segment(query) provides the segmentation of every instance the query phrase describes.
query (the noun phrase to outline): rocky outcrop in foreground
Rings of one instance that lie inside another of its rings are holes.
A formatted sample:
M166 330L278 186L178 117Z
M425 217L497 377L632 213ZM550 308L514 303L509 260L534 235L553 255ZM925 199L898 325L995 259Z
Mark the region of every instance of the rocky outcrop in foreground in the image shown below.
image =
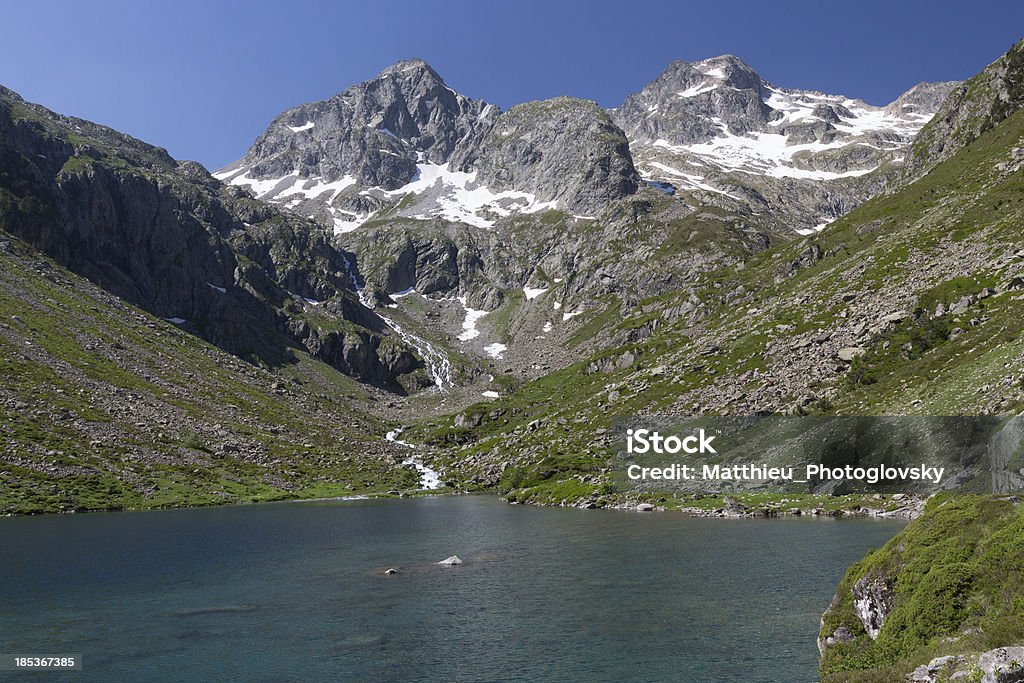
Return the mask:
M923 514L887 543L850 568L822 619L818 642L822 681L903 680L920 683L959 681L1002 683L1024 680L1024 647L1014 644L1024 642L1023 614L1024 577L1019 560L1024 554L1021 530L1024 508L1017 497L940 494L932 498Z
M996 648L985 652L976 658L963 656L944 656L935 658L927 664L919 666L906 678L909 683L942 683L946 682L981 683L1018 683L1024 680L1024 647L1016 646Z

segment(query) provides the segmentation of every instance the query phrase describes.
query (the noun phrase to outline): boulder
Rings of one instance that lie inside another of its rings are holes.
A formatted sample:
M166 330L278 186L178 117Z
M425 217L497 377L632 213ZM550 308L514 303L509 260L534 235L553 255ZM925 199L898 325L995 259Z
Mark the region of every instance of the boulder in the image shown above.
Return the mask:
M950 306L949 311L952 314L958 314L966 312L974 300L973 297L968 296L964 296L957 302Z
M748 514L747 508L741 503L731 498L727 497L724 500L723 514L727 517L742 517Z
M1017 683L1024 682L1024 647L1016 646L997 648L986 652L979 657L977 667L983 674L982 683Z
M935 683L939 680L953 680L950 675L955 672L956 666L963 661L963 657L953 656L944 656L933 659L927 664L919 666L908 676L908 680L914 683Z
M454 425L456 428L471 429L480 425L482 420L482 414L478 413L469 414L463 413L458 415L457 415L454 421Z
M819 638L818 643L819 653L823 654L825 650L836 645L852 641L855 637L854 633L846 626L840 626L835 629L831 635L823 639Z
M848 363L852 362L854 358L864 355L866 353L865 349L857 347L843 347L837 353L839 359Z
M457 555L453 555L437 563L437 564L447 566L451 566L460 565L464 563Z

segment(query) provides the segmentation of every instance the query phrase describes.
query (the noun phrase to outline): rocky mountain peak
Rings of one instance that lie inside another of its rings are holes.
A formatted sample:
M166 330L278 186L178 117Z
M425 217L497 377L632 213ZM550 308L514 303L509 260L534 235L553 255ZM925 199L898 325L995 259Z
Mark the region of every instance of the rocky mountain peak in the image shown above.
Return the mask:
M223 169L217 176L241 184L248 184L262 197L271 198L294 186L299 179L318 181L313 189L306 184L307 196L331 185L333 201L346 186L380 187L389 192L409 183L416 175L418 162L441 164L454 160L464 166L479 130L497 114L497 108L454 92L424 60L416 59L396 63L373 78L350 87L327 100L300 105L279 115L256 141L242 160Z
M588 213L637 189L639 179L632 165L626 138L596 103L566 97L522 105L503 115L497 106L456 93L424 60L414 59L401 62L325 101L301 105L279 115L240 160L215 174L221 180L250 187L259 198L285 204L306 216L315 216L344 233L382 212L397 210L400 217L446 219L489 228L497 217L560 207ZM415 201L402 201L405 194L417 195Z
M902 94L885 108L886 113L903 117L914 114L932 115L937 111L953 89L960 84L956 81L948 81L944 82L920 82Z
M376 77L379 79L389 76L412 77L428 74L432 77L438 80L442 80L435 70L424 60L420 58L405 59L387 67L380 72Z
M859 99L773 85L733 54L696 62L672 62L658 77L612 112L614 121L627 133L636 166L646 180L667 192L683 191L689 204L710 203L761 214L786 215L778 227L808 233L821 228L868 196L871 179L854 180L886 165L900 162L912 138L930 118L954 83L921 83L886 108L870 106Z
M746 90L754 90L760 92L762 85L762 80L759 74L742 60L734 55L727 54L692 63L688 66L693 70L700 74L704 81L716 82L728 87Z
M543 201L554 202L569 210L590 213L598 211L611 201L636 192L640 179L633 165L627 138L605 111L592 101L569 97L557 97L552 99L516 105L500 117L483 145L478 163L480 177L491 187L502 190L526 190Z
M911 171L919 174L952 155L1024 106L1024 39L977 75L953 88L929 124L922 130L914 145Z
M706 141L716 136L723 126L736 135L760 129L767 124L773 111L763 102L769 95L761 76L734 55L724 55L698 62L673 61L657 78L636 94L629 96L615 112L616 122L633 138L657 140L662 139L671 143L684 144Z
M762 79L751 67L733 55L723 55L696 62L673 61L652 81L638 95L644 95L646 100L692 99L709 96L702 99L709 99L712 93L719 90L750 90L762 95Z

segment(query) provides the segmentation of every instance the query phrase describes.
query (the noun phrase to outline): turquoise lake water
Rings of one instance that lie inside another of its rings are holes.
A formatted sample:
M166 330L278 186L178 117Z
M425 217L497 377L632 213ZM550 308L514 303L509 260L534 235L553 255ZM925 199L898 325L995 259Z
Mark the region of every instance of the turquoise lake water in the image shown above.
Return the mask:
M538 508L507 505L489 496L373 501L327 501L181 510L9 518L0 520L0 653L81 653L83 672L1 674L21 680L122 681L435 681L816 681L818 621L847 567L903 527L894 521L793 519L757 520L690 519L680 514ZM447 568L434 563L456 553L466 564ZM387 567L399 568L399 575L384 576Z

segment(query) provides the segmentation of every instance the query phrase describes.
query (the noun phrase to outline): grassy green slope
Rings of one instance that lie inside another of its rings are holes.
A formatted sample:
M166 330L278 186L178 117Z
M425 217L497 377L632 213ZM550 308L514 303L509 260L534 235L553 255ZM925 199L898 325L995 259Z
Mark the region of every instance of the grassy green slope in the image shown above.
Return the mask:
M610 316L602 324L634 329L639 341L595 354L492 402L468 408L465 419L424 422L415 431L422 441L456 446L446 457L472 482L518 490L518 497L556 502L600 491L607 457L605 433L615 416L648 413L745 413L759 410L853 414L909 414L1011 413L1023 407L1024 308L1012 280L1024 267L1019 252L1024 246L1024 157L1019 150L1024 136L1024 113L1019 111L908 186L865 203L816 236L753 256L740 268L730 267L700 276L694 289L701 303L692 314L678 312L694 295L671 294L641 302L628 317ZM849 366L837 358L838 349L849 346L862 349L865 357ZM938 303L947 309L969 295L972 299L963 312L935 314Z
M900 681L916 667L940 655L971 655L1023 641L1024 623L1019 617L1024 608L1024 508L1014 499L996 499L985 496L948 496L932 498L924 514L880 549L873 552L849 569L822 621L821 638L826 638L841 627L848 628L853 640L826 648L821 664L822 681ZM892 607L876 638L872 641L856 613L853 590L857 582L888 582L892 587Z
M0 239L0 399L0 513L193 505L385 491L413 486L418 478L411 470L394 466L401 455L390 453L380 437L382 425L350 405L365 404L372 397L356 382L298 352L278 376L250 366L168 323L128 305L49 261L14 239Z

